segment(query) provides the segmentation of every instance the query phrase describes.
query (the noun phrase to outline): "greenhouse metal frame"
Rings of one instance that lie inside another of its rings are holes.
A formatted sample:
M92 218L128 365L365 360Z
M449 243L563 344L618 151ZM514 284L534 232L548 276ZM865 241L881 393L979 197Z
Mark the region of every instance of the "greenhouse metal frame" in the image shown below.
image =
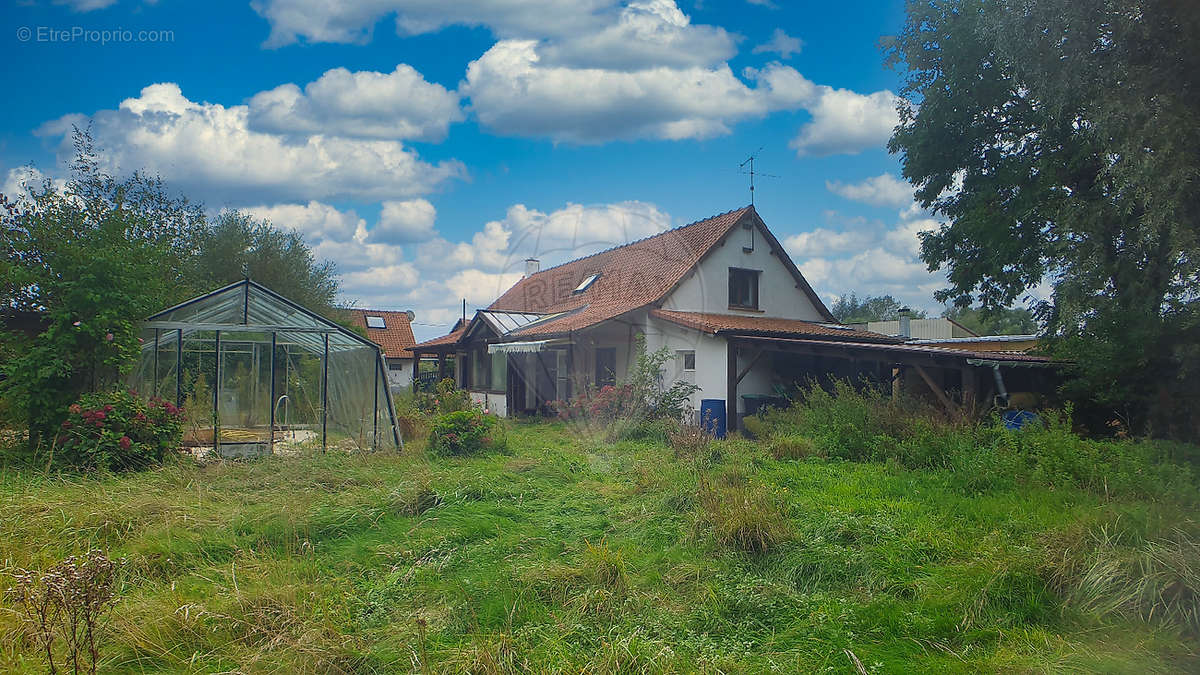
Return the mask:
M381 346L247 278L153 314L143 324L141 357L130 383L146 396L170 399L185 410L184 446L211 447L224 457L274 452L277 443L298 443L319 437L323 450L329 446L331 433L338 446L403 448L386 374Z

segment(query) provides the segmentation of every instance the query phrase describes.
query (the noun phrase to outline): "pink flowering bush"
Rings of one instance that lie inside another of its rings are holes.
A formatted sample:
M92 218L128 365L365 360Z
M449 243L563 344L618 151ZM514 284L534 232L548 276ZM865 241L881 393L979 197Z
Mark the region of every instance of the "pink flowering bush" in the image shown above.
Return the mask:
M86 394L68 408L67 419L62 422L51 461L86 470L124 470L139 469L158 462L179 447L184 419L183 410L171 402L157 397L144 401L132 391L117 390L109 392Z
M429 444L430 449L440 455L468 455L485 451L500 450L506 448L506 437L503 424L496 416L484 413L478 408L447 413L438 417L432 427Z

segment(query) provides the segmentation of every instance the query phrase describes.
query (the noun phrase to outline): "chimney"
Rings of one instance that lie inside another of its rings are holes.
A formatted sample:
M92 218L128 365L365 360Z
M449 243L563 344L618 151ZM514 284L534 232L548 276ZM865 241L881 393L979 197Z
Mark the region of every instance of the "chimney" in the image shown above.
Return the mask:
M911 311L908 307L904 307L899 310L899 321L900 335L905 338L912 338L911 323Z
M540 268L540 261L536 258L527 258L525 261L525 272L524 277L528 277L532 276L538 272Z

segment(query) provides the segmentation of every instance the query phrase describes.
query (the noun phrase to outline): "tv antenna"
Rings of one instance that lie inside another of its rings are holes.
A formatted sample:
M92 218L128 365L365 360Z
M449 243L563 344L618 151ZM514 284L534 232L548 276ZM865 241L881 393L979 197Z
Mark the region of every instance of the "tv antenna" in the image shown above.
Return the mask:
M780 176L758 172L753 167L758 155L762 150L762 146L739 165L740 173L747 174L750 176L750 187L751 205L753 206L755 202L755 176L774 178L780 178Z

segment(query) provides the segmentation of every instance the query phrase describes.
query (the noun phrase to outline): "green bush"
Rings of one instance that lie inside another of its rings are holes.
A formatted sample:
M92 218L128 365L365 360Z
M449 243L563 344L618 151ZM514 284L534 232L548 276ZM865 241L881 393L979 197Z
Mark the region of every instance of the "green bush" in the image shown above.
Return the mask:
M156 397L146 402L131 391L120 390L85 395L69 407L67 419L63 421L50 462L86 470L123 470L140 469L160 461L180 447L183 411L170 402Z
M440 415L431 427L430 448L437 454L447 456L468 455L491 450L500 450L506 448L506 439L503 425L497 417L477 410L463 410Z
M1043 411L1040 423L1021 430L1008 430L997 418L974 423L948 419L939 412L909 398L894 399L876 390L858 391L847 382L837 382L832 393L814 385L802 391L798 402L784 410L770 410L755 421L752 429L777 458L817 454L859 462L895 462L909 469L947 469L954 484L967 492L1035 484L1052 488L1073 487L1106 497L1133 498L1169 498L1190 503L1197 501L1196 448L1174 443L1123 439L1101 440L1083 438L1073 432L1070 412Z

